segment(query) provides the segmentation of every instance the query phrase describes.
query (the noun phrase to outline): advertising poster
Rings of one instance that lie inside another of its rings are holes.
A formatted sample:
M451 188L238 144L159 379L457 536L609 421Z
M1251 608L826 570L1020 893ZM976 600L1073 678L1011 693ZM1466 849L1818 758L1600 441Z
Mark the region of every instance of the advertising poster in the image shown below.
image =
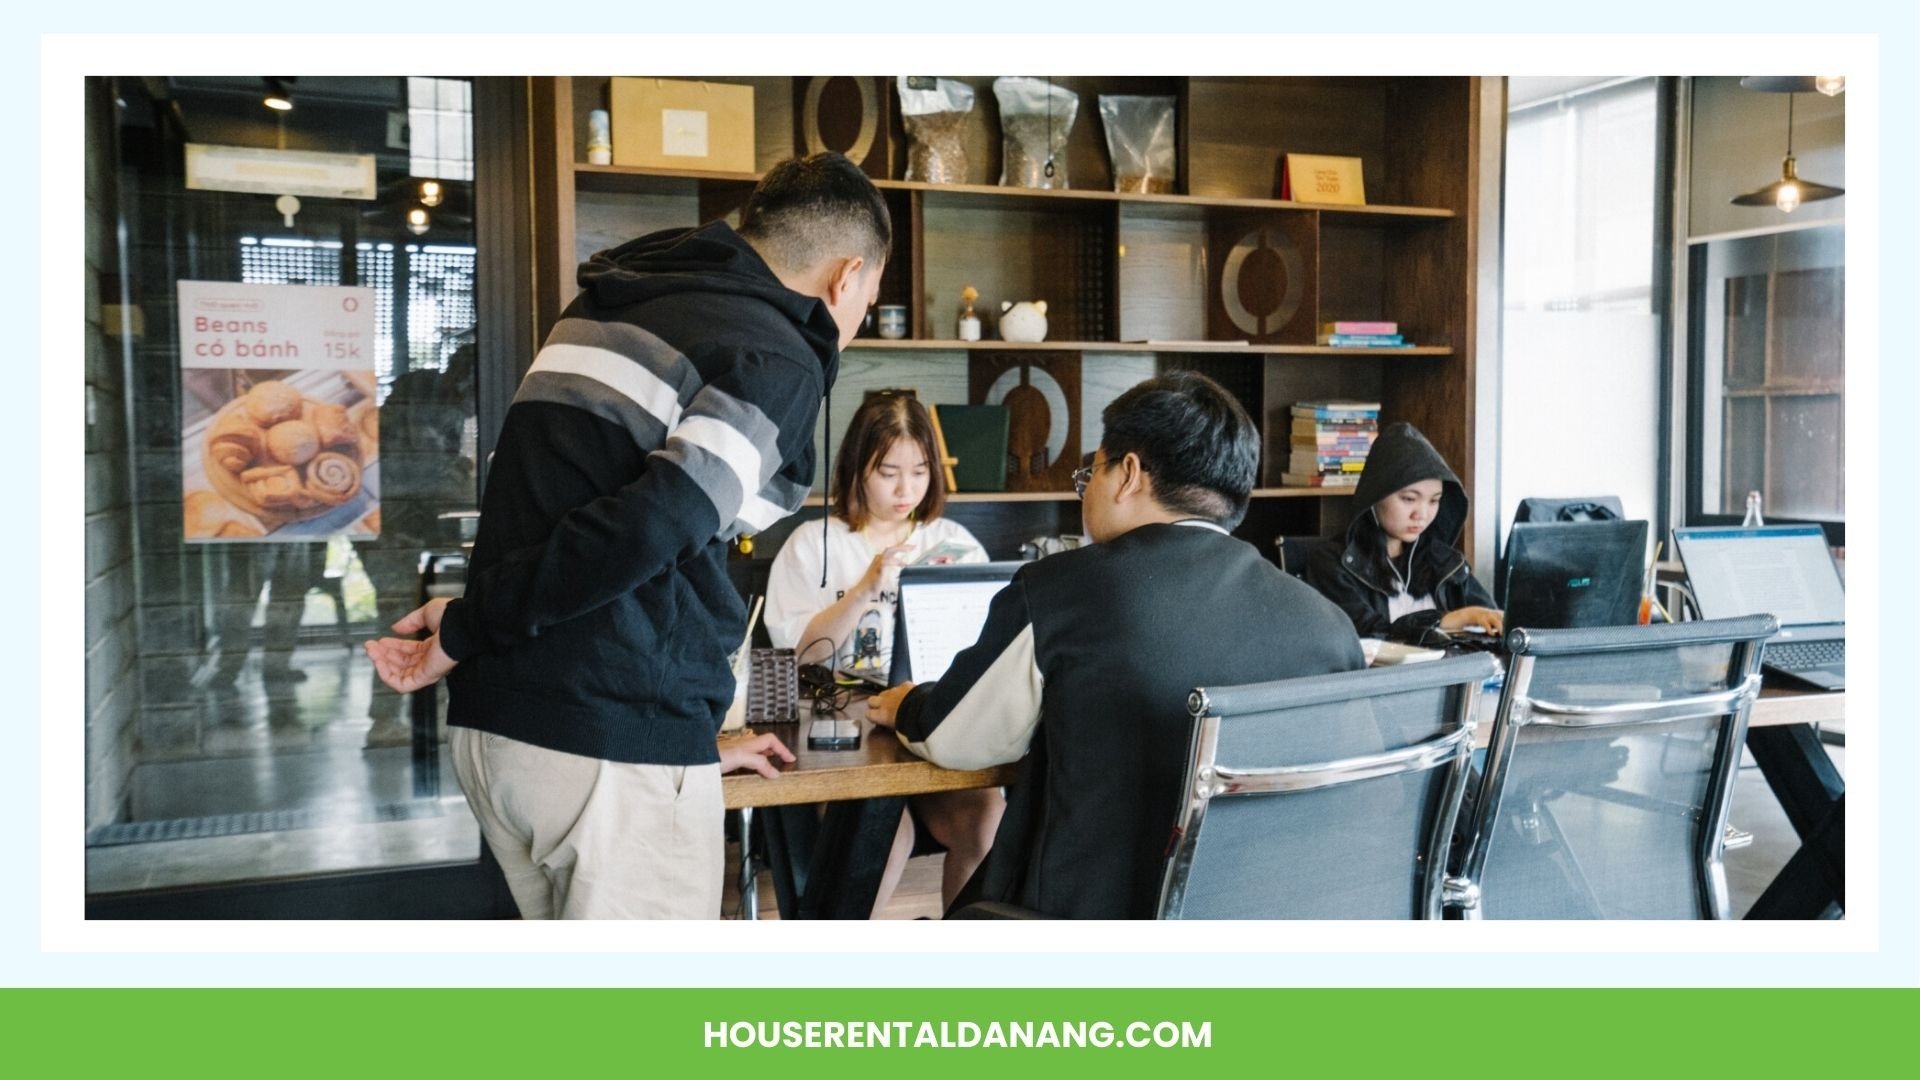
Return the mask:
M375 302L373 289L356 287L266 285L181 280L178 284L181 369L184 537L189 542L312 541L337 536L366 540L379 536L379 426L374 366Z

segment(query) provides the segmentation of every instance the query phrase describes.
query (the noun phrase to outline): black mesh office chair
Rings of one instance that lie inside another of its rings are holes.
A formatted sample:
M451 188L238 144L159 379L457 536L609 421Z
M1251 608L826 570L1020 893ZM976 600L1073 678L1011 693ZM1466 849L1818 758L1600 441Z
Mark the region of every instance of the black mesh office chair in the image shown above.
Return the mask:
M1413 665L1244 686L1195 690L1189 705L1195 730L1189 757L1187 800L1181 811L1163 890L1160 917L1171 919L1438 919L1452 827L1466 784L1479 688L1498 666L1485 654Z
M1509 667L1469 830L1447 887L1449 905L1469 919L1727 918L1729 901L1721 857L1725 819L1751 704L1758 693L1760 645L1777 630L1771 615L1727 620L1581 630L1515 631L1508 636Z
M1342 541L1313 537L1280 536L1275 538L1277 561L1281 569L1290 575L1303 580L1309 560L1321 546Z

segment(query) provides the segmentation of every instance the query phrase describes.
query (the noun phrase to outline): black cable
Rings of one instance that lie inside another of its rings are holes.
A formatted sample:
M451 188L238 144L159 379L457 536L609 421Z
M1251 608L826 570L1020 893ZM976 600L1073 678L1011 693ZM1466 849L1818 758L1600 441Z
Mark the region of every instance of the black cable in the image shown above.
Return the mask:
M826 589L828 581L829 538L828 533L829 523L832 516L832 490L833 484L831 446L833 433L831 421L831 385L823 394L823 405L825 414L822 445L825 460L823 470L825 475L823 486L825 512L822 521L822 575L820 587Z
M811 664L797 665L796 675L800 694L811 702L814 715L819 716L843 710L851 699L851 694L835 682L831 665ZM835 649L835 644L830 637L821 636L808 643L802 653L823 642Z

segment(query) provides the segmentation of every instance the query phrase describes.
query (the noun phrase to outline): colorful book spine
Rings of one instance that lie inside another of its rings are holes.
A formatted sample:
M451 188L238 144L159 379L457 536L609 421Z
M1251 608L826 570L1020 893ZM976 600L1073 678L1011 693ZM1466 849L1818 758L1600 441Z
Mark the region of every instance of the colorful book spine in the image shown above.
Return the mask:
M1371 441L1338 442L1315 440L1307 440L1296 437L1290 440L1291 451L1295 453L1313 453L1325 456L1366 456L1371 447Z
M1357 432L1346 432L1334 430L1313 430L1305 432L1295 429L1289 437L1300 443L1339 444L1370 446L1377 437L1377 431Z
M1335 437L1342 439L1363 439L1370 443L1378 432L1378 421L1336 422L1297 417L1292 420L1291 434L1295 436L1316 438Z
M1325 346L1378 348L1393 347L1404 347L1407 343L1400 334L1382 335L1333 335L1323 334L1318 337L1318 343Z
M1291 415L1295 417L1337 423L1377 423L1381 405L1376 403L1338 402L1302 402L1291 406Z
M1282 484L1291 487L1354 487L1358 484L1360 473L1344 473L1331 475L1315 474L1301 474L1289 471L1282 474Z
M1365 468L1365 458L1332 458L1314 455L1297 454L1290 454L1288 468L1292 471L1303 474L1314 473L1358 473Z
M1319 332L1323 335L1395 335L1399 333L1398 323L1391 321L1331 321L1321 323Z

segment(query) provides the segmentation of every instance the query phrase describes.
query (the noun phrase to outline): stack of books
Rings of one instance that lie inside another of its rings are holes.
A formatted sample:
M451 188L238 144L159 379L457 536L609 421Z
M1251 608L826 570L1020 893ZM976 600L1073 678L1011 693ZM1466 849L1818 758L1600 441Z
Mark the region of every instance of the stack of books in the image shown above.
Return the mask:
M1290 454L1288 467L1281 479L1287 487L1351 487L1357 485L1372 444L1378 433L1379 402L1335 401L1303 401L1291 406Z
M1337 321L1322 323L1317 343L1324 346L1375 348L1391 348L1404 347L1410 344L1399 332L1397 323L1390 321Z

